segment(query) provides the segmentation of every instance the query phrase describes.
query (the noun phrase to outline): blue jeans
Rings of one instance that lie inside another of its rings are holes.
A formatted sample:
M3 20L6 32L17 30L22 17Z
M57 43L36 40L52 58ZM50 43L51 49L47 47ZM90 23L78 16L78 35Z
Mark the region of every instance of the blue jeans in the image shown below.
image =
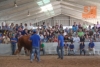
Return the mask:
M57 46L57 50L58 58L62 58L63 59L64 54L63 47L59 46ZM60 51L61 51L61 52L60 53Z
M74 54L75 56L75 52L74 49L69 49L69 50L68 54L71 55L69 54Z
M2 40L0 40L0 43L2 43Z
M37 60L40 61L40 48L38 47L32 47L31 56L30 57L30 61L33 61L34 57L34 55L36 52Z
M43 52L43 55L45 55L45 50L46 49L42 48L39 50Z
M80 55L81 55L83 51L85 56L85 50L84 49L80 49Z
M14 55L16 48L16 44L11 44L12 50L12 55Z

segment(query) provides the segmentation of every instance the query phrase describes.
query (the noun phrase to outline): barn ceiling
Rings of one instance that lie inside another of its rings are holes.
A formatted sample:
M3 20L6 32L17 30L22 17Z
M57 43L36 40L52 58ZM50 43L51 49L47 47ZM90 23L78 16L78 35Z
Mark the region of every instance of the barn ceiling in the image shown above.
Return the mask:
M0 0L0 22L4 21L8 23L14 22L15 23L20 23L33 22L33 23L43 20L56 16L62 14L73 17L77 19L79 19L87 21L91 23L96 23L94 22L99 21L100 15L100 0ZM97 6L97 18L93 19L86 19L82 18L82 14L83 12L84 6Z

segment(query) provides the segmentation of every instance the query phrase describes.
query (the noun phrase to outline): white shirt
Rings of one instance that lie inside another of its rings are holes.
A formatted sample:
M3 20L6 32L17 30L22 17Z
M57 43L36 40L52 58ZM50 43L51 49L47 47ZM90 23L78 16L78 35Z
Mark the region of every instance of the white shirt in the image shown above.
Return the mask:
M68 34L65 32L64 32L63 36L64 34L64 36Z
M80 42L80 38L78 37L73 37L73 41L76 42Z
M33 26L27 25L29 26L24 26L24 29L29 29L27 30L33 29Z
M96 27L99 28L100 26L100 24L97 24Z
M28 26L28 30L33 29L33 26Z
M44 39L44 36L42 35L40 35L40 39Z

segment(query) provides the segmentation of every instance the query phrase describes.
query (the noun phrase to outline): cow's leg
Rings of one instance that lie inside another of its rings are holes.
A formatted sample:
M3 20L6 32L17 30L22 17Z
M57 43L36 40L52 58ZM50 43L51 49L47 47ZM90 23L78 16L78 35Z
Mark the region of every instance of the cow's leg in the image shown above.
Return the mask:
M29 53L29 50L24 47L25 55L29 55L30 51Z
M23 55L27 55L27 49L24 47L25 54Z
M18 46L18 48L15 52L15 56L16 55L20 54L22 47L23 46Z
M19 60L19 57L22 47L19 43L18 45L18 48L15 53L15 55L19 56L18 57Z

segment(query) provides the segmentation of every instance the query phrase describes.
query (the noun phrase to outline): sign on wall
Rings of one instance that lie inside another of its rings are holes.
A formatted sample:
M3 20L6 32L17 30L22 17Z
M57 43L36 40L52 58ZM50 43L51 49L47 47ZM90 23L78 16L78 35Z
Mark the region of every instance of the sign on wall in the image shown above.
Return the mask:
M84 10L82 14L82 18L88 19L89 18L96 18L97 16L97 7L95 6L84 6Z

